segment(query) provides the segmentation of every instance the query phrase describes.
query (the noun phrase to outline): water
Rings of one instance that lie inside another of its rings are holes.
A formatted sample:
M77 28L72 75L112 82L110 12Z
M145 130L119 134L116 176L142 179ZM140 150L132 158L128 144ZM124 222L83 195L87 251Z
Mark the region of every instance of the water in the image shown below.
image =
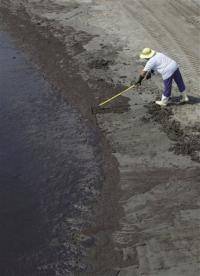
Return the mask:
M74 243L73 234L79 231L84 224L89 223L91 218L90 209L90 201L94 200L103 178L102 173L102 160L100 144L100 136L98 131L88 126L86 122L81 117L57 92L52 90L47 82L31 63L27 60L23 53L15 47L7 32L0 32L0 267L1 275L21 275L35 272L39 268L49 275L54 273L56 269L67 272L75 266L81 266L77 261L74 265L74 260L79 257L82 247Z

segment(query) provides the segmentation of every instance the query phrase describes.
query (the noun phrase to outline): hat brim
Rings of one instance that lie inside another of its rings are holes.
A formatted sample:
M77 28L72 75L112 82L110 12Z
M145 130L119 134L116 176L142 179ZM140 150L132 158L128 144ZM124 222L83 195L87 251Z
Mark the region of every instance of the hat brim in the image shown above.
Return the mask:
M140 54L140 58L143 59L147 59L153 57L153 56L155 53L155 52L153 49L150 54L146 55L144 54Z

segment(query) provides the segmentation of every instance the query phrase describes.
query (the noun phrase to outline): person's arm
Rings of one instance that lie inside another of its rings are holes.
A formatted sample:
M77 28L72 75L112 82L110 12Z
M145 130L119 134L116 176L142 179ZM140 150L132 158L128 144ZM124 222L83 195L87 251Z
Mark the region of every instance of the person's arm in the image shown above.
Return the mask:
M141 70L139 77L136 83L134 84L137 85L141 85L141 84L144 79L150 79L151 77L151 72L149 71L145 71L143 70L145 69Z
M138 79L136 83L134 84L137 85L141 85L142 81L145 79L150 79L151 77L151 73L155 72L153 70L154 66L154 62L151 58L146 64L144 68L141 71Z

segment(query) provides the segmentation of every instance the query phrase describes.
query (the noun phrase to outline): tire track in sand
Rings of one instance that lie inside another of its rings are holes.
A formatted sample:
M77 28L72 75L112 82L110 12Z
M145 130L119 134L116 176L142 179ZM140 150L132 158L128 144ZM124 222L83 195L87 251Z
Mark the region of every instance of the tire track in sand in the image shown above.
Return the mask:
M190 50L185 43L185 40L181 39L176 33L176 28L172 31L168 26L157 17L156 11L154 12L144 3L145 1L138 3L133 4L132 2L123 4L125 9L126 9L127 13L134 17L137 21L150 35L154 41L158 44L158 48L170 53L181 65L181 69L183 70L185 79L191 82L191 76L193 76L191 85L193 92L197 93L199 89L198 77L200 72L199 67L199 57L194 55ZM137 13L139 9L140 13ZM190 40L193 38L189 38Z

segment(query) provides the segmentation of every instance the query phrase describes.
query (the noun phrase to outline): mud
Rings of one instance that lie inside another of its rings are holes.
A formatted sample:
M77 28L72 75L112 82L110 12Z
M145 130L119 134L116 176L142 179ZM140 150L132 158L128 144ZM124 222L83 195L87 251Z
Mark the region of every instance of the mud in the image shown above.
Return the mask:
M97 60L99 59L95 60L89 63L89 67L92 68L100 69L102 68L107 69L110 67L108 66L112 64L112 60L102 59Z
M197 161L195 162L200 162L200 134L199 136L200 129L197 127L192 127L192 132L189 128L183 129L181 126L180 122L174 120L172 116L173 114L172 108L169 107L163 108L158 107L155 103L151 103L147 105L146 105L148 112L151 116L152 117L143 117L143 122L152 119L160 124L161 124L162 129L168 136L171 140L176 142L172 147L171 145L170 150L175 152L177 154L190 155L192 160ZM186 134L187 132L192 134ZM189 100L192 101L192 99ZM195 102L194 99L193 102Z

